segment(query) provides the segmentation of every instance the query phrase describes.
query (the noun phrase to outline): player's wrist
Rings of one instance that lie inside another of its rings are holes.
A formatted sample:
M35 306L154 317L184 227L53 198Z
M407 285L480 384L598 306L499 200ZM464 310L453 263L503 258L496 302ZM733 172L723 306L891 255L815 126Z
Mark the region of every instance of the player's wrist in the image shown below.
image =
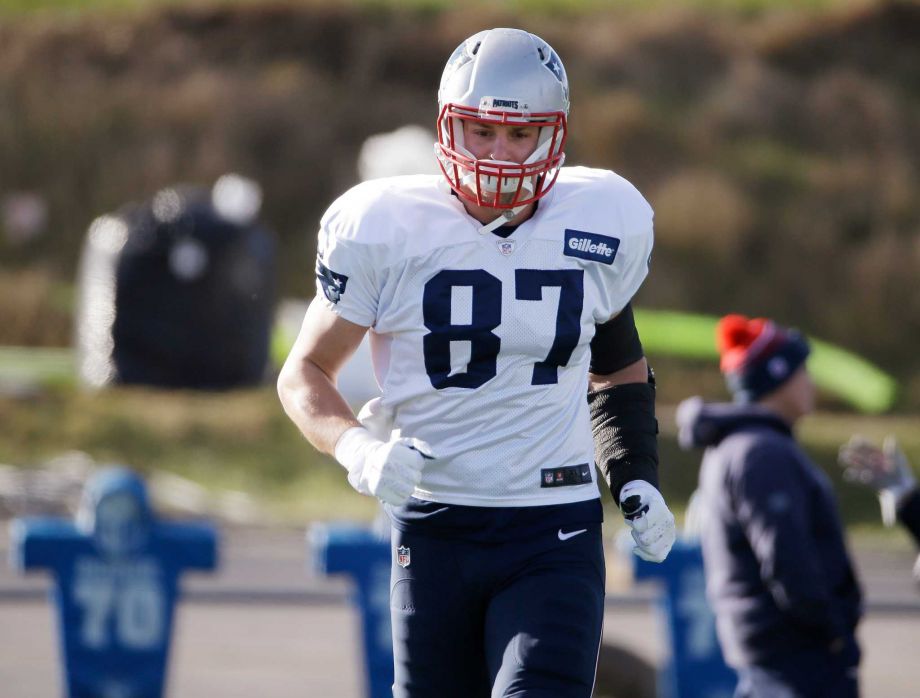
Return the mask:
M650 489L658 493L658 489L654 485L647 481L642 479L634 479L624 484L620 491L621 497L624 492L629 493L629 492L642 491L644 492Z
M619 491L619 500L622 504L627 497L638 495L645 501L651 497L663 499L657 487L646 480L640 479L634 479L624 484Z
M384 442L372 435L369 430L362 426L356 426L348 429L342 433L336 442L334 449L334 457L351 475L363 468L367 458L370 453L384 443Z

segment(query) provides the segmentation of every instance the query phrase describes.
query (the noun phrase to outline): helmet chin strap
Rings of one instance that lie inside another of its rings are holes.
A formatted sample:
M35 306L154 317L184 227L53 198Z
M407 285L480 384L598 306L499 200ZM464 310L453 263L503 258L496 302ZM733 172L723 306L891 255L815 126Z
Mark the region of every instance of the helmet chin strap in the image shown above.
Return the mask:
M499 216L491 222L483 226L479 229L479 233L483 235L493 232L494 230L503 225L507 224L526 208L527 204L510 209L503 210Z
M496 219L478 229L480 233L484 235L490 233L500 226L507 224L526 208L528 204L524 204L513 208L502 210ZM530 194L533 194L535 183L532 176L521 181L515 188L522 188ZM501 196L503 183L495 176L495 197ZM497 163L502 161L493 161ZM491 191L491 187L487 190Z
M479 233L483 235L490 233L499 227L507 224L526 208L526 204L509 209L505 209L492 221L479 229ZM534 152L521 164L526 165L546 156L550 145L549 141L544 139ZM476 176L472 173L467 173L462 176L462 182L475 191ZM520 185L532 194L535 186L534 178L535 176L526 178ZM463 146L461 141L457 146L457 150L472 159L476 159L474 155ZM503 184L496 176L496 196L500 195ZM516 163L492 160L495 165L505 164L516 165ZM436 144L435 149L438 157L441 157ZM561 159L558 166L562 165Z

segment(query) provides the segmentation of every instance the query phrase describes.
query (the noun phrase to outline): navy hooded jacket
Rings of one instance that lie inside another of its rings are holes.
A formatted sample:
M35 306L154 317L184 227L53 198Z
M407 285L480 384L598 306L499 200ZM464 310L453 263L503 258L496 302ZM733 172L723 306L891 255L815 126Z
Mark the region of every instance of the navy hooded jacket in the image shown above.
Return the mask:
M756 405L706 404L698 397L684 402L677 413L682 447L705 447L696 501L707 582L707 594L716 616L719 639L727 662L735 668L768 662L770 658L808 648L823 649L839 638L851 641L862 610L861 592L846 548L843 531L830 481L808 458L797 444L788 425L774 413Z

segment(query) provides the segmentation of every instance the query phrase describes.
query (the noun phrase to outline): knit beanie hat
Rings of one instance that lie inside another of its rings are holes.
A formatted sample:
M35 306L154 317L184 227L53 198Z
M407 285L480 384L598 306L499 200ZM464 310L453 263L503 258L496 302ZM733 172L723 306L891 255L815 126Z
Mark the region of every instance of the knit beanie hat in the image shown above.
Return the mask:
M754 402L778 388L795 373L809 355L810 348L802 334L796 330L782 327L770 320L762 318L750 319L742 315L731 314L724 317L719 321L716 332L717 344L720 355L720 367L725 377L726 383L736 402L743 403Z

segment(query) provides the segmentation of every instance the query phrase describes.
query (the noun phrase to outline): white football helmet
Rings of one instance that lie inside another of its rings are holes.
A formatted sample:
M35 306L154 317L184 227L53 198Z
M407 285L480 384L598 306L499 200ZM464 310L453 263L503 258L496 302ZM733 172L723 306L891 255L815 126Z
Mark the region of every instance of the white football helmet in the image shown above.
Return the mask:
M569 90L565 70L556 52L541 38L519 29L497 28L480 32L465 40L452 54L442 74L439 91L438 142L435 147L440 167L452 189L463 199L477 205L501 209L516 209L543 197L554 184L564 160L563 150L567 135L566 121L569 108ZM538 125L540 130L537 148L523 164L474 157L464 146L463 124L465 120L501 125L517 124Z

